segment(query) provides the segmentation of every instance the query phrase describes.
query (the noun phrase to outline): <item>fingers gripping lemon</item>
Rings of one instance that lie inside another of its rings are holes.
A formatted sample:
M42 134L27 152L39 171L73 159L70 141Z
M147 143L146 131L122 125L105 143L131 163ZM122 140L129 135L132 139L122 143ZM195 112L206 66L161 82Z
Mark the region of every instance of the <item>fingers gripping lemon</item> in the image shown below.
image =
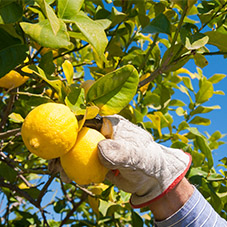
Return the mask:
M78 124L77 120L75 116L68 107L62 104L52 103L47 103L39 106L34 109L28 114L23 123L21 132L22 138L25 144L29 151L44 159L51 159L59 157L68 152L72 148L76 141L78 132Z
M75 145L69 152L64 155L60 157L62 167L69 178L81 185L84 185L92 183L99 183L103 181L108 170L108 169L101 164L98 157L98 149L97 145L99 141L106 139L101 133L96 130L87 127L83 127L81 131L78 133L78 137Z

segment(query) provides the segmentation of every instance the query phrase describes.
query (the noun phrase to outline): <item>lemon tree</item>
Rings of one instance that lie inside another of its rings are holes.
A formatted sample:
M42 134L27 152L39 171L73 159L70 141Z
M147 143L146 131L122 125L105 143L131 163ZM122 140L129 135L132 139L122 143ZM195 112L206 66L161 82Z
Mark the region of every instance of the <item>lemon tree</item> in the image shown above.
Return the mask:
M152 214L144 208L141 212L133 211L129 204L129 194L119 190L104 179L107 170L97 164L97 142L103 138L96 129L100 128L100 117L112 114L119 114L150 132L157 143L166 143L172 147L183 149L192 155L192 165L187 177L190 182L195 184L204 196L221 216L227 218L226 181L227 162L225 155L215 164L214 154L225 141L224 132L206 126L212 125L209 114L221 108L215 98L225 93L216 87L226 79L226 74L207 75L204 70L216 55L226 57L227 53L226 13L227 3L223 0L200 1L194 0L165 1L101 0L97 1L79 0L11 0L0 2L0 107L1 111L0 132L0 192L2 200L0 208L0 226L62 226L66 225L85 226L151 226L153 222ZM49 161L59 162L59 156L67 173L73 180L69 183L63 183L57 170L50 171ZM94 163L89 168L87 163L92 155ZM188 68L189 63L196 66L194 71ZM100 182L100 187L94 181Z

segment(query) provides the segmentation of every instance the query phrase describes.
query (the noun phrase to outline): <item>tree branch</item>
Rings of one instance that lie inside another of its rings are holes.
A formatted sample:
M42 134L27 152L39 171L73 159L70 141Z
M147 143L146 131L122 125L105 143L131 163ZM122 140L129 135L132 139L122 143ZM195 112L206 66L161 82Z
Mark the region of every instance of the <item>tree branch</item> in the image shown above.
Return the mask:
M37 199L37 203L40 205L41 202L43 197L47 190L49 186L52 182L55 177L55 175L51 175L47 182L46 183L43 187L39 194L39 195Z
M67 215L62 221L59 227L62 227L64 225L77 209L86 199L88 195L86 194L88 193L83 192L83 193L79 202L72 206L74 207L69 211Z
M6 155L2 152L0 150L0 154L1 156L3 161L7 163L6 164L16 171L18 176L26 185L26 186L30 187L32 186L28 180L23 176L20 170L16 165L15 167L14 161L7 157L7 155Z
M187 4L184 9L181 17L175 32L173 39L171 43L171 47L170 48L171 50L169 56L167 56L165 60L160 67L155 70L151 75L139 83L138 88L139 88L152 81L159 75L165 72L165 71L170 63L173 53L175 45L175 43L177 40L178 35L182 25L188 9L188 8Z
M20 135L21 128L17 128L15 129L9 130L5 132L1 133L0 134L0 139L5 139L12 136Z
M86 44L78 48L76 47L72 50L65 52L57 56L53 57L53 60L58 59L56 58L62 57L67 54L69 54L73 52L78 51L84 48L90 44L88 43L86 43Z
M227 2L225 3L221 6L219 8L210 19L211 20L209 20L205 23L203 24L199 30L199 32L206 26L215 18L222 8L224 8L227 4Z
M179 22L175 33L173 39L171 43L171 48L174 48L175 43L177 39L179 33L182 25L183 23L183 21L186 15L188 8L187 3L184 9L183 8L183 12L182 14Z
M4 179L2 178L0 178L0 187L4 187L9 189L15 192L22 197L26 199L32 204L36 207L40 209L41 209L39 205L29 194L15 186L15 185L8 183L4 182Z
M227 52L223 51L218 51L216 52L205 52L201 54L203 55L227 55Z

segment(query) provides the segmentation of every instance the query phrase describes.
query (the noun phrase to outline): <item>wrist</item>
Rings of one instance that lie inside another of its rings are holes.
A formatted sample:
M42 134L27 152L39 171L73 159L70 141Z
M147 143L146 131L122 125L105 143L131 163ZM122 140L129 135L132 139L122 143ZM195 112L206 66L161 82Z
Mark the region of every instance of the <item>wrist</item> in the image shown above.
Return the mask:
M160 199L156 200L153 202L148 206L149 208L152 212L156 220L160 221L165 219L169 217L179 210L188 200L191 196L193 194L194 190L193 186L185 179L187 178L183 178L175 187L162 197Z

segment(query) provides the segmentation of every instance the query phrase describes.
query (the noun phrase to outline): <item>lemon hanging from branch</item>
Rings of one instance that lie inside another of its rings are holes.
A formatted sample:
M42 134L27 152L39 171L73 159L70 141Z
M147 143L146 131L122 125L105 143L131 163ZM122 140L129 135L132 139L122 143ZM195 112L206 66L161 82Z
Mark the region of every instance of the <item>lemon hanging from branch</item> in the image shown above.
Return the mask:
M44 159L51 159L59 157L65 154L72 148L76 141L78 132L78 122L75 116L67 106L62 104L54 103L46 103L37 107L30 112L26 117L23 123L21 132L22 138L25 144L29 151Z

